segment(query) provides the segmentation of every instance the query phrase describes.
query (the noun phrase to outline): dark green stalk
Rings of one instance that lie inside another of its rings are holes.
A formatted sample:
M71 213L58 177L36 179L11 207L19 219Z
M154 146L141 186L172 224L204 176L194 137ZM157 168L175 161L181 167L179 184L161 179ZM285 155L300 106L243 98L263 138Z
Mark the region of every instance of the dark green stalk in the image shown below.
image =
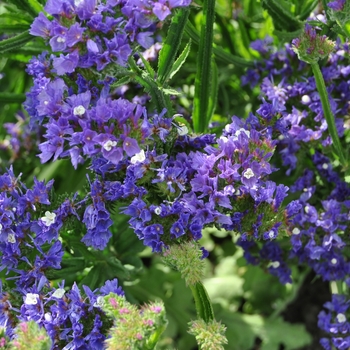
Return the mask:
M318 63L314 61L311 65L315 79L318 92L320 96L321 101L324 115L328 126L328 130L332 140L334 148L339 157L341 164L346 168L347 164L343 152L339 137L336 128L334 117L332 112L330 106L328 95L322 73Z
M201 133L206 131L211 117L209 109L209 103L211 95L212 65L213 33L213 28L215 17L215 0L204 0L203 5L203 14L199 44L197 70L195 81L195 91L193 113L193 121L194 131L197 133Z

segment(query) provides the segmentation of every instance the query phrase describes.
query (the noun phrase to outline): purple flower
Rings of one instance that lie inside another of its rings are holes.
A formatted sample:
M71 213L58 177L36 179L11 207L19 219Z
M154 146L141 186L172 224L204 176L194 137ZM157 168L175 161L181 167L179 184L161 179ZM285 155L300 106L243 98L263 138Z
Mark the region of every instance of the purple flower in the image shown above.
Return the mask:
M346 2L346 0L337 0L327 3L327 6L333 10L337 12L343 10Z
M65 74L74 72L76 67L77 67L79 59L79 54L78 50L76 50L71 53L65 56L61 54L60 57L57 57L53 58L53 66L56 71L56 74L60 76Z
M34 19L34 21L31 26L29 33L34 36L40 36L45 39L50 37L50 33L52 24L42 12L40 12L37 18Z

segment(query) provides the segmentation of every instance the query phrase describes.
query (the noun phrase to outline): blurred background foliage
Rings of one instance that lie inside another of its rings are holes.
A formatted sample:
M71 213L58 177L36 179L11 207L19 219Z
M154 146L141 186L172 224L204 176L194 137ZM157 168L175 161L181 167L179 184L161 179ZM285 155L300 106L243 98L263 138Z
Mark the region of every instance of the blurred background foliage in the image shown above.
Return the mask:
M228 349L235 350L265 349L270 350L306 349L312 338L307 332L304 324L291 324L283 320L282 315L288 303L293 302L309 270L295 267L293 271L294 284L281 285L278 279L257 267L247 265L240 248L235 245L236 233L207 229L201 242L210 253L206 263L206 277L204 283L212 300L217 318L227 326ZM187 323L195 317L195 310L190 291L177 273L164 265L160 258L144 247L133 232L128 227L127 218L114 209L113 238L107 250L102 252L94 252L79 242L84 233L73 235L69 228L61 235L67 250L61 270L52 272L52 280L65 279L68 287L74 282L87 285L92 289L101 286L105 280L118 277L130 302L141 303L162 298L166 307L169 324L159 348L187 350L196 349L194 337L187 334ZM314 11L322 12L322 1L308 0L243 0L239 1L217 0L214 33L218 88L217 104L212 122L212 132L219 132L234 114L245 119L250 112L254 113L259 103L259 87L241 86L241 77L248 66L252 66L254 61L260 59L258 52L249 47L252 41L271 36L276 46L281 47L299 34L305 19ZM19 134L27 122L26 113L21 105L32 83L24 69L31 57L49 49L40 38L32 38L27 42L11 51L2 52L0 58L0 170L12 164L16 174L22 173L21 180L30 186L35 175L39 180L55 179L54 189L58 195L77 192L84 193L84 186L86 182L87 164L81 166L75 171L68 160L62 160L42 165L36 155L38 151L35 143L30 147L22 147L15 153L9 146L11 139L4 128L4 123L17 123ZM200 29L201 9L201 0L196 0L193 4L190 16L191 28L186 28L183 44L183 48L191 38L192 43L191 50L186 62L170 84L180 90L180 95L174 102L177 111L189 120L191 113L196 69L198 34ZM0 2L0 39L4 40L26 32L45 0L13 1ZM140 93L140 88L130 85L124 96L131 98ZM281 22L281 18L275 15L276 7L282 7L286 20ZM168 21L160 30L159 39L167 33ZM35 136L40 143L40 134ZM280 171L276 176L283 176Z

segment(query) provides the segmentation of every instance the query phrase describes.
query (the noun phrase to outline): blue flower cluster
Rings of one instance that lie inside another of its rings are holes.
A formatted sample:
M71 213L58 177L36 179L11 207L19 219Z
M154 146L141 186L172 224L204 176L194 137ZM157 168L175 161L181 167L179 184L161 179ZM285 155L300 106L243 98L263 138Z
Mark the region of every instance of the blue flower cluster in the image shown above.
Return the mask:
M271 40L267 38L253 43L252 47L258 51L264 59L256 62L255 68L249 69L242 79L242 85L250 84L254 86L261 82L261 90L266 97L258 113L263 121L275 121L274 129L279 134L278 150L287 169L285 174L290 175L297 165L297 161L302 155L305 142L326 147L330 145L332 141L327 131L327 123L323 115L322 106L311 69L305 62L299 60L289 44L276 52L271 45ZM331 109L334 115L338 134L341 138L350 127L344 118L347 114L350 95L349 83L350 67L348 59L350 53L348 44L337 44L335 52L330 55L327 64L321 68L329 94Z
M284 259L288 258L311 267L320 276L327 281L349 281L350 271L350 262L346 252L346 246L350 242L346 233L349 226L350 194L350 187L328 156L332 154L329 146L332 142L327 131L327 123L323 115L322 106L310 68L304 62L298 61L295 54L287 44L282 50L275 51L271 44L271 39L253 42L252 47L258 51L264 59L256 63L256 67L248 71L243 80L244 85L251 79L256 84L261 83L261 89L265 95L262 106L257 112L261 121L273 124L272 131L277 137L276 153L281 155L286 174L294 176L293 184L290 189L293 196L299 198L293 206L293 216L288 221L288 231L292 248L290 252L284 252ZM335 51L321 69L326 83L331 108L335 118L337 130L340 137L347 136L349 132L348 113L350 92L349 87L350 66L349 61L350 53L348 44L337 43ZM348 349L350 340L345 336L348 332L345 314L348 304L344 296L334 296L332 303L325 304L327 308L338 313L335 323L331 323L331 315L322 312L319 317L319 326L334 337L334 334L345 334L342 338L332 338L333 345L338 349ZM277 256L282 256L280 247L267 249L266 246L259 250L257 242L241 242L248 261L254 264L262 263L263 250L274 251L278 267L282 265ZM300 160L307 159L308 169L300 169ZM331 349L330 341L324 338L321 343L327 349ZM322 192L322 201L318 196ZM264 265L271 269L272 265ZM296 178L293 174L300 174ZM277 243L271 241L269 245Z
M348 320L347 313L350 303L344 295L334 294L333 293L331 302L327 302L324 306L328 311L321 311L318 317L318 324L319 328L330 334L332 338L331 339L325 338L321 338L321 344L325 350L330 350L333 348L332 345L337 349L344 350L349 349L350 345L350 335L349 337L350 324Z
M156 28L156 22L165 20L170 13L172 8L189 5L191 0L148 1L138 0L108 0L104 3L100 0L80 0L76 1L66 0L48 0L44 8L47 13L53 16L52 22L42 13L35 19L31 27L30 34L44 38L48 41L53 52L61 52L60 56L52 55L53 72L59 76L69 73L73 73L77 68L85 68L95 67L99 71L103 70L109 63L116 63L121 66L125 66L135 44L147 49L154 43L152 36Z
M45 328L55 345L52 349L62 349L62 344L75 348L85 348L102 349L108 329L102 330L102 322L106 317L105 313L101 310L98 304L98 297L107 295L111 292L124 295L116 280L107 281L103 287L93 292L87 287L83 286L87 299L82 297L76 284L65 296L64 280L57 289L51 287L49 279L51 271L60 269L64 250L58 233L70 215L77 215L76 211L83 202L75 203L71 200L66 200L57 208L53 211L49 199L53 181L46 183L34 180L34 185L30 190L21 182L19 177L14 176L12 168L6 173L0 176L0 266L6 273L7 286L0 293L0 324L6 327L7 336L12 337L18 321L28 321L33 320Z

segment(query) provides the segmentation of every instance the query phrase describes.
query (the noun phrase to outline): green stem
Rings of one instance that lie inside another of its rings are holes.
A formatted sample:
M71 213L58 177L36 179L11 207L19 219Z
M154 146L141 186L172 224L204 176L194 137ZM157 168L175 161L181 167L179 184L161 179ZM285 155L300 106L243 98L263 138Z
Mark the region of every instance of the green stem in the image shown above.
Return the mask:
M319 66L317 62L311 63L311 65L315 79L318 92L320 96L321 101L324 115L328 126L329 133L331 137L333 144L335 150L339 157L341 163L346 169L347 164L343 152L339 137L337 131L333 114L331 110L328 95L322 73Z
M197 69L195 81L195 92L193 104L193 125L195 133L202 133L206 131L211 117L209 108L209 102L211 93L212 69L213 34L214 32L213 28L215 17L215 0L204 0L203 5L203 14L197 60Z
M194 299L198 317L202 319L207 323L208 323L213 320L214 320L214 314L210 299L208 294L204 286L201 282L199 282L194 285L190 286Z

